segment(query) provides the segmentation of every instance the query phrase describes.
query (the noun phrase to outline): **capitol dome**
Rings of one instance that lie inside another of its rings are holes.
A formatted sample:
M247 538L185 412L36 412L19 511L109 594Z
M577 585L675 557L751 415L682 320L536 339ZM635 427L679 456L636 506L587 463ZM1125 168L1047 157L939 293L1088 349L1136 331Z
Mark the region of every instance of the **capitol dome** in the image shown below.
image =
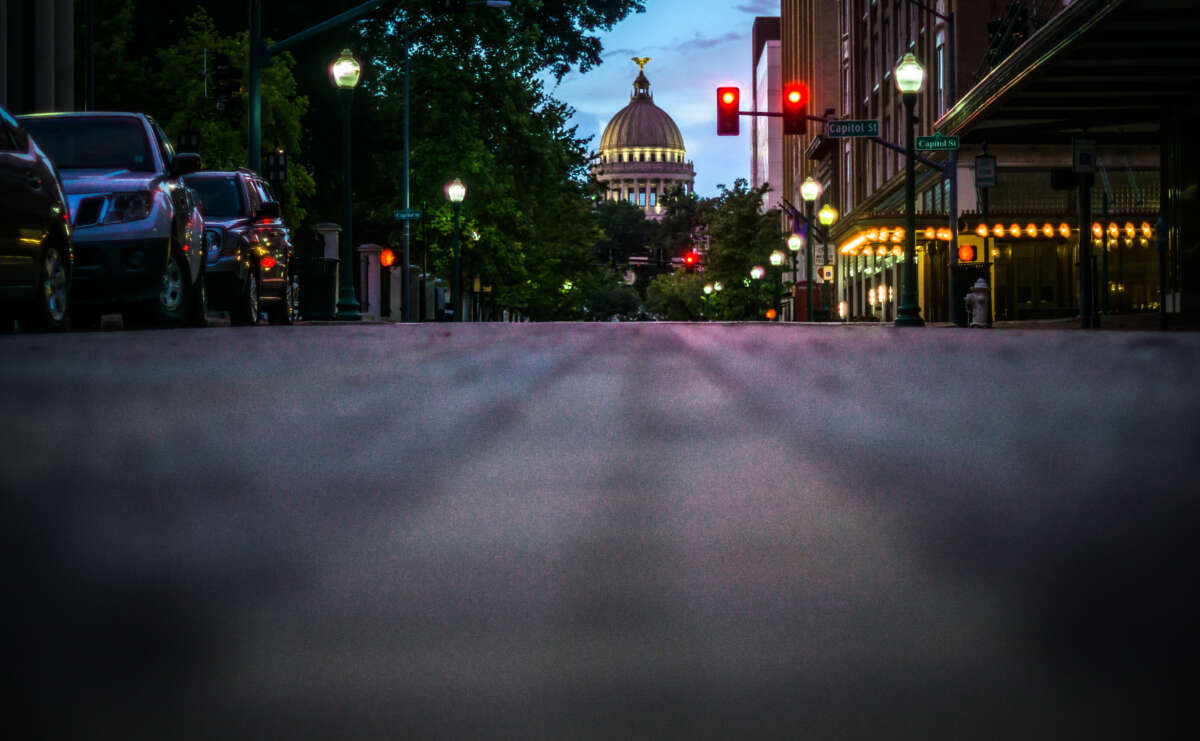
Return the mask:
M600 151L634 147L645 147L684 151L684 143L680 131L669 115L655 104L649 92L649 82L643 72L639 72L631 102L614 116L605 129L600 142ZM644 90L646 94L639 94L639 90Z
M660 199L668 187L678 184L690 192L694 183L694 171L691 162L687 162L684 141L679 129L670 116L653 102L648 78L644 75L644 65L650 58L635 58L640 70L634 82L630 103L614 115L604 130L597 154L592 164L592 172L596 179L608 186L607 195L608 200L625 200L642 207L648 217L653 218L661 212Z

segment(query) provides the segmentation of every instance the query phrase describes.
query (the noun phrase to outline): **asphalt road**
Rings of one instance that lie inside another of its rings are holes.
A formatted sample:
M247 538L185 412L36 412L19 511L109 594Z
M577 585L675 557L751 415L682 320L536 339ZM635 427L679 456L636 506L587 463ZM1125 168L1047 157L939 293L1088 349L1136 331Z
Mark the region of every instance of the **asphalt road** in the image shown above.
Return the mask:
M9 606L4 613L9 716L48 738L590 738L1025 739L1168 738L1196 658L1195 550L1200 464L1200 335L1146 333L719 324L459 325L263 327L0 336L0 441Z

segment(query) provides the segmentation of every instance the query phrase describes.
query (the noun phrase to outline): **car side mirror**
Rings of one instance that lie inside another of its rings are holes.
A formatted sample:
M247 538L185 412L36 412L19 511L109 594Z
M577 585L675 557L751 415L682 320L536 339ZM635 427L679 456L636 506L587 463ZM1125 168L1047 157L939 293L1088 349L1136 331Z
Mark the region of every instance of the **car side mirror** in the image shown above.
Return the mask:
M276 202L263 202L259 207L255 215L255 219L278 219L281 215L280 205Z
M184 175L196 172L202 169L202 160L199 154L191 153L180 153L175 155L174 169L176 176Z

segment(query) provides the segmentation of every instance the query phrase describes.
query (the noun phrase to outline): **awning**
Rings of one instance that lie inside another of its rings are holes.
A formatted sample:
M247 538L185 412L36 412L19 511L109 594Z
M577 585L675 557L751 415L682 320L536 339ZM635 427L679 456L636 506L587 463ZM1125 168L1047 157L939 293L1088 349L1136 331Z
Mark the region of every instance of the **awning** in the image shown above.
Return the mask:
M1086 129L1089 136L1112 135L1129 144L1154 144L1166 105L1195 103L1200 82L1200 11L1195 0L1077 0L1044 25L961 98L955 106L934 124L937 132L962 136L969 141L1063 144Z

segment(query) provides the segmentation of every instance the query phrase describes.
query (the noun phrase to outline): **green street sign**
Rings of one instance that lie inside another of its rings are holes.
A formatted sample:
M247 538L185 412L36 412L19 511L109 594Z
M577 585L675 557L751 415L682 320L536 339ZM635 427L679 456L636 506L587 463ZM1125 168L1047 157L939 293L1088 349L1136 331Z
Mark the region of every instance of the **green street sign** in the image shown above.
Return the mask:
M959 149L961 139L957 136L945 136L940 133L936 133L932 136L916 137L916 149L926 151L936 151L955 150Z
M395 209L393 213L394 219L399 221L408 220L418 220L422 218L422 212L418 209Z
M842 138L875 137L879 136L879 121L875 119L868 119L864 120L830 120L827 125L827 135L832 138Z

